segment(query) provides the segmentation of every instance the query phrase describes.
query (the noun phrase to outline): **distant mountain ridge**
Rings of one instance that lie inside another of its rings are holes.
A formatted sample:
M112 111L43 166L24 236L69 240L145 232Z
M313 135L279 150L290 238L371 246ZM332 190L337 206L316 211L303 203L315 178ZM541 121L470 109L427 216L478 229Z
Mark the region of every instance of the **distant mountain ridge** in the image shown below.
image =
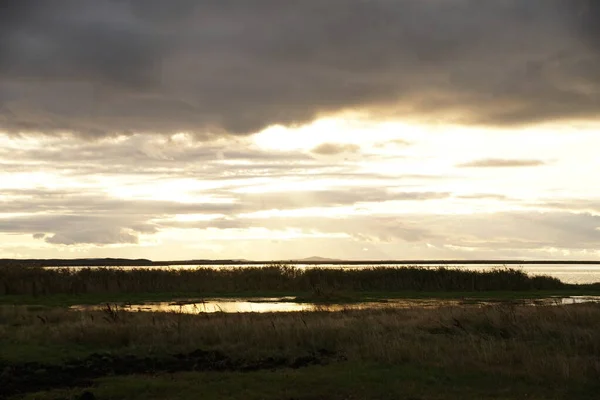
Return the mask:
M184 260L154 261L147 259L101 258L55 259L0 259L0 267L12 266L17 267L79 267L94 266L99 267L104 266L111 267L159 266L182 265L252 265L287 264L312 264L317 265L321 264L354 265L471 265L475 264L498 265L510 265L543 264L600 265L600 260L477 260L345 260L313 256L308 258L298 259L274 260L217 259L202 259Z

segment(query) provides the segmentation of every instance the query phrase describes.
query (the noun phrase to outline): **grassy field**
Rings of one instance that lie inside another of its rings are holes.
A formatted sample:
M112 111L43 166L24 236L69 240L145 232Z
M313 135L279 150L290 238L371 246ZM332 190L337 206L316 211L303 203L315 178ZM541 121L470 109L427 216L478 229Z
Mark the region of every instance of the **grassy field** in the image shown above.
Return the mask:
M600 291L597 285L568 285L549 277L531 277L516 269L498 269L487 272L427 268L313 269L303 270L281 265L264 268L201 269L172 271L133 269L49 269L10 267L0 268L0 398L21 399L212 399L450 399L461 398L498 399L596 399L600 388L600 304L582 304L567 306L522 306L509 301L487 306L454 307L393 309L354 310L259 314L126 312L113 303L183 298L296 296L293 301L330 302L340 303L397 298L482 299L506 300L564 295L592 295ZM64 305L106 303L102 310L73 312Z
M22 399L35 400L86 399L84 393L93 393L94 397L86 398L148 400L170 399L193 400L201 399L286 400L334 400L383 399L432 400L478 399L511 400L516 399L545 400L596 400L598 387L591 385L566 385L562 382L543 382L475 371L467 373L438 368L396 364L388 365L373 363L345 363L296 369L244 372L189 372L154 375L120 376L97 379L94 389L81 389L59 390L27 395Z
M111 307L98 312L72 312L61 308L6 306L0 308L0 397L3 389L14 398L43 399L76 398L86 389L101 399L134 398L290 398L305 399L328 398L401 398L446 399L468 396L479 398L596 398L600 379L600 306L591 303L568 306L532 307L501 305L478 308L455 308L296 313L280 314L235 314L125 313Z

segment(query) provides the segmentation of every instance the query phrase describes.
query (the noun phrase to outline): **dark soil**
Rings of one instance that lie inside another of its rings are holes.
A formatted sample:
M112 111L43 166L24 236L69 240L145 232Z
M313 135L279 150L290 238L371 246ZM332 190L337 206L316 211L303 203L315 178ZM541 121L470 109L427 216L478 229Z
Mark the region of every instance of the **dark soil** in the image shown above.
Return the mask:
M9 364L0 360L0 399L19 394L63 387L89 386L95 378L114 375L167 373L186 371L250 371L281 368L297 368L326 363L332 356L331 352L324 350L317 353L293 359L270 357L251 361L237 360L217 351L196 350L190 353L178 354L166 357L139 357L131 355L119 356L107 354L93 354L84 359L70 361L60 365L49 365L38 363Z

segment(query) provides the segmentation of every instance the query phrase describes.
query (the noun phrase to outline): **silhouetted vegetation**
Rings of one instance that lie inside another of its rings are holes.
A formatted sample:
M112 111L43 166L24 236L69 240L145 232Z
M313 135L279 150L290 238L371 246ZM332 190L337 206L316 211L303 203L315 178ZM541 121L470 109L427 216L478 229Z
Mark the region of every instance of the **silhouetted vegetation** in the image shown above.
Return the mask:
M488 271L478 271L441 268L411 267L377 267L354 269L328 268L313 268L303 269L285 265L259 267L209 268L163 270L159 269L69 268L0 267L0 295L28 295L33 296L59 294L76 294L181 292L196 293L238 293L262 291L291 292L308 292L318 294L334 291L425 291L429 292L444 291L467 291L471 292L512 290L516 291L561 289L568 287L556 278L545 276L530 276L517 269L499 268Z

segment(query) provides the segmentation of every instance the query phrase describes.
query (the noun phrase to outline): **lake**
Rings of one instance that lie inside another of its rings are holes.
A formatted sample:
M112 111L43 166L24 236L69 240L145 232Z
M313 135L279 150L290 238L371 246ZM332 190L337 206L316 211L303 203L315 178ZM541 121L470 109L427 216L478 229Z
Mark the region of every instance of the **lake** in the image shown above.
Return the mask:
M323 304L295 302L293 297L271 298L227 298L223 299L215 298L206 300L198 299L192 299L176 302L148 302L140 304L128 304L116 306L122 311L135 312L170 312L190 314L197 314L221 312L226 313L238 313L303 312L326 311L332 312L350 310L378 309L427 308L435 308L447 306L479 307L494 304L538 306L550 306L593 302L600 303L600 296L574 296L562 297L558 296L538 299L528 299L504 301L495 301L476 299L393 299L382 301L373 301L339 304ZM97 311L106 309L106 305L77 305L70 308L76 311Z
M322 304L295 302L293 297L284 297L280 298L233 298L189 299L178 302L148 302L141 304L122 305L121 310L126 311L177 312L195 314L221 312L229 313L246 312L298 312L321 311L337 311L363 309L400 308L428 308L444 306L483 306L495 303L486 300L458 299L443 300L437 299L392 299L385 301L376 301L342 304ZM528 264L524 265L511 265L507 267L519 269L530 275L546 275L555 277L566 283L582 284L600 282L600 265L578 264ZM557 305L587 302L600 302L600 296L571 296L569 297L552 297L540 299L529 299L508 301L509 304L540 305ZM224 269L228 268L261 267L255 264L241 264L237 265L182 265L127 267L105 267L109 268L130 268L171 270L205 268ZM291 264L298 268L331 268L356 269L374 267L404 267L408 264L364 265L314 264ZM445 268L484 271L505 266L488 264L471 264L467 265L445 264ZM81 305L72 307L73 310L100 310L106 306ZM440 265L420 265L425 268L438 268Z

